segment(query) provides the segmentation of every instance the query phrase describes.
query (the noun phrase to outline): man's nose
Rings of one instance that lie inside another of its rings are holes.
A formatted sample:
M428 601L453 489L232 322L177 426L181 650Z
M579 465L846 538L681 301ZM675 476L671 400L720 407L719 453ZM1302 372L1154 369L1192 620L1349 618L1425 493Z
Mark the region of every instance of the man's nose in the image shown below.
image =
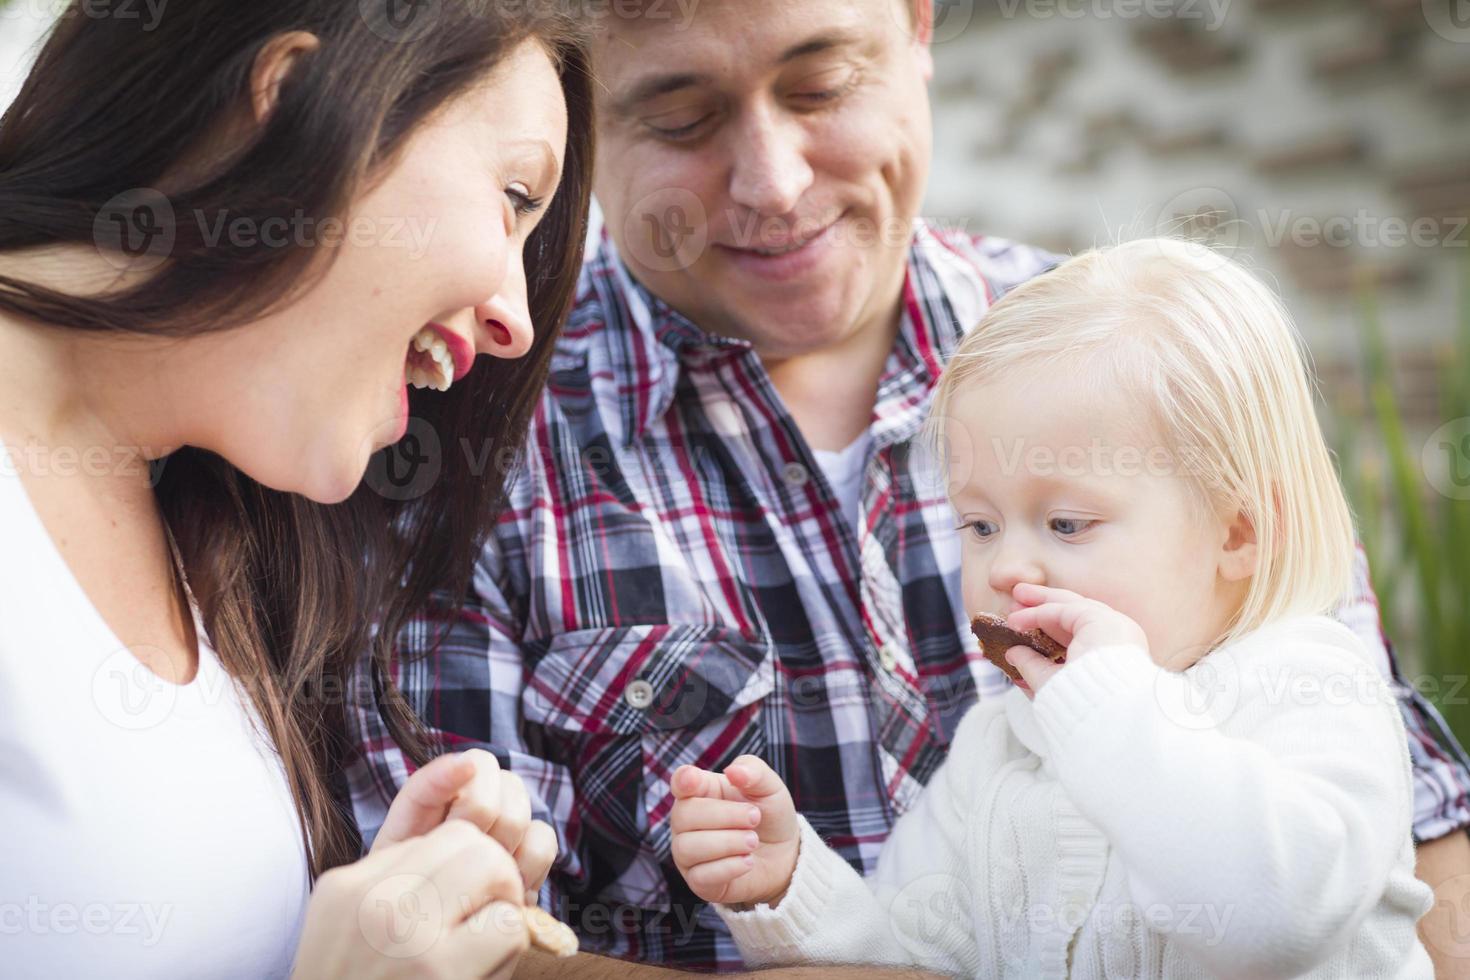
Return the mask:
M763 216L782 216L792 212L813 181L814 174L805 157L805 135L800 125L773 107L761 105L748 110L741 125L735 127L736 143L731 177L730 192L733 202Z

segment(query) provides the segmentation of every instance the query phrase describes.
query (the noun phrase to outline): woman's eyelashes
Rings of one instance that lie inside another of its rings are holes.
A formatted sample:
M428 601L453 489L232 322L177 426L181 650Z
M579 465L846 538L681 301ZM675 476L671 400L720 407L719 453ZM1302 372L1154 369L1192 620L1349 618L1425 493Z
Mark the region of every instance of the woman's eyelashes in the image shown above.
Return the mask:
M504 191L510 201L517 216L524 217L535 215L541 210L545 203L545 198L532 196L529 188L524 184L516 183Z

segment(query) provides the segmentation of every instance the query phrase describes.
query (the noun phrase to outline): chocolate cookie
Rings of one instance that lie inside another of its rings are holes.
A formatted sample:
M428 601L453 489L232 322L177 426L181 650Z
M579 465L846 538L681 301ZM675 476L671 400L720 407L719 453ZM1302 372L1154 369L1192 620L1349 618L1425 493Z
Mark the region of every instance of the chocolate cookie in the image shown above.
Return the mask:
M1040 630L1021 632L1011 629L1001 617L982 613L971 620L971 629L979 642L985 658L1001 669L1014 681L1021 681L1020 675L1005 659L1005 653L1012 647L1020 645L1032 648L1056 663L1061 664L1066 662L1066 648Z

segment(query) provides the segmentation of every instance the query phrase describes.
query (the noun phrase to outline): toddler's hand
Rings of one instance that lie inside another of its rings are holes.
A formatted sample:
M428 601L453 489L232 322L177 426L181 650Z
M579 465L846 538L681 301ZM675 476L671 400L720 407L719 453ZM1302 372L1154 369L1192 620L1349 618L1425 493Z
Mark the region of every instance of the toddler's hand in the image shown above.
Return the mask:
M673 774L672 787L676 799L671 816L673 859L694 893L705 901L731 905L765 903L774 905L784 896L794 873L799 847L799 825L791 795L778 776L759 758L748 755L739 757L722 774L684 765Z
M1067 648L1068 664L1100 647L1114 645L1134 645L1148 651L1147 638L1139 625L1129 617L1102 603L1065 590L1024 583L1015 586L1011 595L1022 606L1007 616L1007 625L1018 631L1040 629ZM1016 647L1006 653L1006 660L1019 671L1034 695L1065 665L1057 665L1030 648Z

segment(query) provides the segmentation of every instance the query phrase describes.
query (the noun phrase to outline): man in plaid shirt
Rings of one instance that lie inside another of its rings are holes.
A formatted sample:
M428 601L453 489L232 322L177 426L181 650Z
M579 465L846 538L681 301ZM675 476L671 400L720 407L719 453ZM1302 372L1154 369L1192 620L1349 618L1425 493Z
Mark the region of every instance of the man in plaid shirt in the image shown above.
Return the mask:
M458 614L425 616L403 634L396 682L449 748L487 747L528 785L536 815L557 828L562 852L542 899L581 934L585 949L630 960L705 970L739 970L740 958L717 916L689 893L670 859L671 774L684 763L720 770L744 752L760 755L779 772L815 829L862 871L870 869L888 832L942 760L964 709L1009 683L978 654L959 595L959 538L935 465L915 439L946 356L1004 290L1054 265L1055 257L1022 245L943 230L916 220L932 151L927 96L932 13L928 0L707 0L689 21L655 16L656 2L620 8L601 23L596 58L601 87L597 192L609 227L588 263L506 511ZM1424 701L1398 683L1416 776L1416 834L1439 861L1430 880L1470 873L1465 757ZM359 710L365 753L350 775L358 818L369 838L407 772L372 704ZM1340 615L1395 672L1363 565ZM590 977L655 975L651 967L581 958ZM523 975L578 975L578 969L527 959Z

